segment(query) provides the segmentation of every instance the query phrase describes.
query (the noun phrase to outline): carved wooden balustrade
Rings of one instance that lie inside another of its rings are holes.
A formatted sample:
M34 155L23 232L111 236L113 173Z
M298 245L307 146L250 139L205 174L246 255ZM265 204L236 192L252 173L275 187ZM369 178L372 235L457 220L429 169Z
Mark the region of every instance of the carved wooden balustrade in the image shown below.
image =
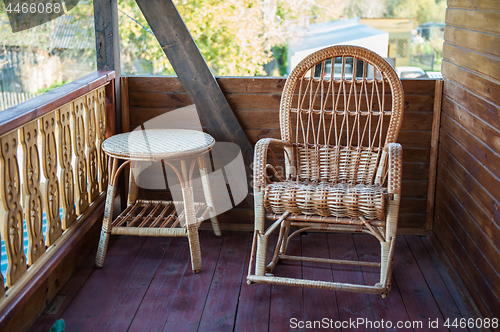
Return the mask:
M107 184L107 159L100 147L107 134L106 107L106 93L109 96L113 84L114 72L96 72L47 94L0 113L0 232L8 262L7 270L0 278L0 308L4 307L12 296L28 283L30 278L80 225L87 215L93 212L98 203L103 201ZM28 237L27 254L25 251L24 234Z

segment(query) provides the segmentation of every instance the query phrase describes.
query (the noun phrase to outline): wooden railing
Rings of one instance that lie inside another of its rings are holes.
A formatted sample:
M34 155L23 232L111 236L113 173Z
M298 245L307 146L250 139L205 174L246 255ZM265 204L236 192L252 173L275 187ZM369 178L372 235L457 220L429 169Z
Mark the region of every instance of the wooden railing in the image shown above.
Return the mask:
M112 114L114 106L113 87L114 71L93 73L76 81L0 113L0 234L5 246L8 263L6 273L0 276L0 310L6 306L10 300L57 251L104 199L107 182L107 159L100 147L103 141L113 130L108 127L106 113ZM28 243L26 256L23 236L27 232Z

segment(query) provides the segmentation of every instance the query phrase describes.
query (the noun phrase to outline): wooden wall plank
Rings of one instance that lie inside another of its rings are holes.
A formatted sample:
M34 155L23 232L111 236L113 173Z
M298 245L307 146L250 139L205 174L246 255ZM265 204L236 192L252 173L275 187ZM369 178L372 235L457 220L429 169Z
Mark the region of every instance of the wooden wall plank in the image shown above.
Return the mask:
M458 9L448 8L446 12L446 18L445 20L447 25L462 27L469 29L474 30L493 33L500 34L500 12L477 11L466 9Z
M476 9L474 10L483 9L488 9L499 10L500 6L497 0L473 0L475 1L467 0L448 0L448 8L457 8Z
M431 131L403 131L399 134L397 142L404 144L408 146L419 148L430 148L431 138ZM254 144L261 138L281 138L280 128L274 129L248 129L244 130L251 143Z
M461 217L465 218L470 216L470 219L463 219L464 222L468 221L467 230L476 232L476 227L489 238L497 247L500 240L493 236L498 236L500 230L496 222L492 220L486 211L482 209L475 201L474 199L449 172L449 171L440 164L438 169L440 181L445 185L445 188L441 188L443 191L448 190L453 196L456 201L453 208L455 212L458 209L464 212ZM482 235L476 238L482 238ZM480 235L480 232L475 234ZM459 221L462 220L460 217Z
M490 220L498 225L499 220L495 220L495 215L497 214L497 210L495 207L499 205L499 197L495 197L495 191L492 193L488 192L477 180L472 177L471 173L466 169L443 147L440 151L440 166L444 167L457 182L460 183L467 195L473 194L473 201L483 210L486 215L480 216L483 218L487 216ZM496 243L500 245L500 242Z
M500 36L492 34L477 32L476 31L463 29L450 26L445 26L445 41L450 44L491 55L500 56Z
M156 91L151 92L147 91L136 91L130 90L130 107L161 108L178 108L193 104L187 94L183 93L166 92ZM226 98L232 109L235 112L242 110L279 110L281 94L238 94L226 94ZM410 112L428 112L432 114L433 96L427 95L410 95L405 97L405 103L404 110ZM389 107L391 101L387 98L385 104Z
M495 194L500 186L500 179L484 168L482 163L475 158L473 154L472 154L458 142L445 132L441 132L440 149L446 149L446 152L452 156L465 169L469 172L474 179L480 183L483 188L491 194ZM446 158L445 154L442 158ZM440 152L440 159L441 157L441 150Z
M436 86L434 102L434 107L432 129L431 145L430 158L428 188L427 198L428 197L427 203L426 214L427 214L426 221L426 228L432 231L433 225L433 219L434 201L435 193L436 169L438 153L438 145L440 124L440 120L442 101L443 81L436 81Z
M495 290L491 288L495 285L490 285L485 278L480 267L476 265L474 258L470 256L470 252L467 251L467 247L465 249L455 233L455 227L451 227L446 223L442 223L442 218L450 217L442 215L440 209L437 220L436 218L436 223L441 223L437 233L445 239L453 249L455 251L463 266L464 271L457 271L463 275L463 272L471 273L473 282L478 286L476 292L479 292L474 298L476 302L480 305L477 300L479 296L488 302L496 304L495 308L490 309L498 316L498 306L500 301L495 294Z
M467 257L463 255L463 250L454 249L453 243L450 244L441 232L439 228L435 228L433 232L447 255L465 286L471 295L472 299L484 316L490 317L494 317L494 314L493 314L483 298L483 294L478 290L478 286L472 278L473 273L480 275L479 271L472 269L467 270L466 263ZM443 217L436 210L435 223L439 222Z
M439 178L439 182L441 191L439 197L439 201L437 205L443 216L454 216L455 220L447 219L447 223L458 230L463 235L459 240L463 243L463 247L471 245L466 242L476 239L478 245L476 245L477 249L470 256L480 255L483 251L485 256L492 260L499 255L497 238L487 238L492 235L498 235L498 227L492 225L486 230L476 223L473 212L466 209L470 202L465 202L458 196L460 192L456 194L453 191L454 187L446 188L445 185L447 180L449 180L449 176L444 176L443 179ZM479 262L484 264L484 260ZM470 239L465 237L470 236Z
M446 132L451 134L453 138L463 146L473 156L482 163L482 166L494 174L500 174L500 156L490 149L481 141L477 139L451 118L447 113L443 112L442 117L442 127Z
M479 96L496 105L500 105L500 84L470 71L453 63L448 61L444 57L442 64L442 74L448 79L467 90ZM445 85L450 84L448 80L445 80Z
M494 128L495 123L486 122L480 119L467 110L452 101L446 96L443 102L445 110L444 113L447 115L457 123L465 130L476 139L482 142L490 149L495 152L500 151L500 128Z
M432 260L445 285L463 317L467 319L474 317L480 317L482 316L479 310L475 304L457 272L450 261L441 245L434 234L431 232L425 237L421 237L421 240Z
M233 93L265 93L263 94L274 93L281 94L286 80L285 78L249 77L217 77L216 79L224 94ZM161 92L186 92L184 88L177 77L173 76L129 76L130 91ZM428 83L433 80L419 79L406 79L401 82L406 95L410 95L414 94L423 95L434 95L434 87Z
M264 109L236 109L235 112L236 116L244 128L279 128L279 114L278 110L272 109L268 110ZM420 131L418 130L429 131L432 125L433 114L429 112L409 111L405 111L404 116L404 120L402 124L401 131L411 130L412 131Z
M252 128L253 129L265 128L266 129L279 128L279 111L275 109L236 109L234 113L244 129ZM402 126L401 131L427 131L431 128L433 115L429 112L407 111L404 115L404 120ZM143 123L156 117L177 109L176 107L164 107L160 108L152 107L131 107L130 126L138 126ZM384 126L388 126L387 122Z
M500 72L500 59L497 57L486 55L460 47L459 47L446 43L443 46L443 51L446 55L446 60L455 63L460 63L461 66L483 76L494 80L496 75Z
M122 77L121 80L121 99L122 121L122 129L121 127L122 132L128 132L130 129L130 121L129 104L129 100L130 100L129 96L128 77Z
M453 231L453 237L460 245L466 249L480 273L481 277L488 281L490 285L489 288L483 288L498 294L498 288L497 284L500 277L491 264L498 260L499 253L495 245L488 240L484 240L488 235L477 226L472 218L458 200L450 191L444 188L444 184L440 178L439 183L441 191L436 200L436 204L437 210L442 217L440 220L436 219L436 228L445 233L449 231L445 230L450 227Z
M446 97L467 110L473 110L473 115L490 124L500 123L500 107L484 99L452 81L448 80L444 87L444 93Z

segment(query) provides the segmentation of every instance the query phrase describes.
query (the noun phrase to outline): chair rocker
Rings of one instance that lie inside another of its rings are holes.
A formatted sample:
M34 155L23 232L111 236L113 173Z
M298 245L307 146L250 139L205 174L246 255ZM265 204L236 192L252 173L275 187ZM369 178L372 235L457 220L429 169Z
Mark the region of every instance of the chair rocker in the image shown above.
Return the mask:
M374 52L360 47L350 46L332 46L313 53L304 59L293 69L284 86L280 106L280 119L281 139L265 138L257 142L254 155L254 172L255 226L247 283L264 283L378 294L386 298L391 288L391 278L400 200L402 165L402 146L396 142L402 122L404 98L401 82L391 65ZM286 250L291 238L304 231L353 233L360 232L371 234L379 240L381 248L381 263L294 256L287 255ZM279 277L272 274L277 262L287 260L380 267L380 281L374 285L368 285ZM266 264L269 236L280 227L274 254L270 262ZM279 147L284 157L284 176L277 166L277 160L270 147ZM275 221L265 230L265 217ZM268 153L274 160L275 165L267 164ZM270 174L279 181L270 182Z

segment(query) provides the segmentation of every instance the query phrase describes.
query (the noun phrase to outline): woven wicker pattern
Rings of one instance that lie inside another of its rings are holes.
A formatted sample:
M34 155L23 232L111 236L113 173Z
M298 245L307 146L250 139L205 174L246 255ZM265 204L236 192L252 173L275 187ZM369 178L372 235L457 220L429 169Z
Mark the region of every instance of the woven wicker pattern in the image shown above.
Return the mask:
M215 143L213 137L201 131L180 129L149 129L120 134L110 137L103 142L102 148L108 155L119 158L150 161L157 161L163 159L172 159L190 156L208 151Z
M299 179L318 181L326 181L334 183L343 182L369 184L373 183L374 177L379 156L378 151L373 151L370 149L350 149L346 147L337 147L314 145L297 144L296 147L297 158L299 166Z
M356 218L363 217L369 220L376 219L383 220L385 216L385 206L387 194L387 189L379 186L363 185L362 184L354 185L343 183L332 185L328 182L312 183L308 181L299 182L295 181L285 181L271 184L266 187L264 198L265 206L268 213L282 214L288 211L294 214L316 215L323 216L332 216L340 218Z
M376 168L383 146L396 140L401 125L403 110L403 94L401 84L396 74L387 62L371 51L358 47L340 46L326 49L311 55L305 59L295 68L286 82L280 106L280 118L282 139L294 144L298 154L296 162L299 178L303 180L313 180L370 184L374 183ZM342 67L340 76L335 74L334 67ZM347 74L348 62L352 62L352 72ZM327 69L330 62L330 73Z
M332 46L309 55L295 67L285 83L280 106L281 139L262 139L255 145L254 164L255 229L248 279L249 284L255 282L380 294L387 297L391 287L391 276L400 199L402 166L402 147L396 141L402 122L404 100L402 86L393 68L377 54L364 48L352 46ZM348 261L286 255L289 239L307 230L318 231L361 232L373 235L380 241L381 249L380 280L374 286L277 277L271 274L278 261L282 259L350 265L373 266L373 262ZM284 150L285 164L285 174L281 174L267 160L269 154L275 159L270 147L278 147ZM268 238L279 227L279 235L271 261L267 264ZM276 221L265 230L265 217ZM270 183L268 170L280 181Z
M178 232L180 236L186 236L186 221L183 202L174 202L138 200L133 204L128 206L112 223L112 234L163 236L175 236ZM200 224L209 216L211 209L205 203L194 203L196 223Z

